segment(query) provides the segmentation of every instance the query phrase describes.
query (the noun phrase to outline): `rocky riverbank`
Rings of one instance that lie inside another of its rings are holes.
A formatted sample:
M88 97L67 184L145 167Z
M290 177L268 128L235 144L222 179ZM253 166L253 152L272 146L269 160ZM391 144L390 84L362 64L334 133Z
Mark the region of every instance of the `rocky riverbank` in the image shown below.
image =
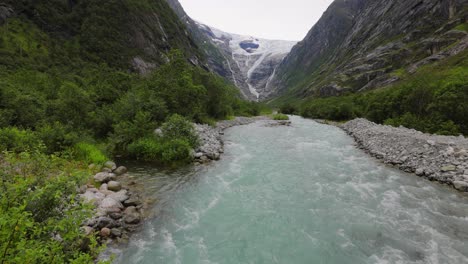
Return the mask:
M364 119L356 119L339 126L355 139L359 147L365 150L373 156L387 164L395 165L400 169L410 173L414 173L419 176L451 186L460 191L468 193L468 140L462 136L458 137L448 136L440 136L427 134L411 129L400 127L398 128L389 126L379 125Z
M195 162L197 165L209 162L213 160L219 160L222 153L224 153L224 148L222 139L223 131L226 129L234 126L245 125L261 120L267 120L268 118L264 116L254 117L250 118L246 117L237 117L232 120L226 120L218 122L215 127L204 124L195 124L195 129L200 141L200 146L196 149L194 154Z
M88 235L97 233L101 239L101 242L106 243L113 241L111 240L119 241L128 239L128 234L135 230L139 225L142 219L142 212L144 208L144 204L138 194L133 192L127 187L122 185L118 178L124 177L127 172L126 168L122 166L118 167L114 162L107 162L104 166L102 170L93 177L95 183L82 186L80 189L82 199L86 202L94 205L95 209L93 217L83 224L83 231Z

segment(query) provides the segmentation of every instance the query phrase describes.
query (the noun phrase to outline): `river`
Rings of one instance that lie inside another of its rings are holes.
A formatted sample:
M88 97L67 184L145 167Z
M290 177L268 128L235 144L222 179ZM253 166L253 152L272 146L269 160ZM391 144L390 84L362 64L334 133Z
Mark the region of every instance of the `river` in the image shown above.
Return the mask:
M133 235L129 244L118 256L116 263L207 264L211 263L228 264L269 264L273 263L290 264L328 263L332 264L397 263L468 263L468 197L449 188L383 165L355 147L352 139L339 129L297 117L292 117L292 127L269 127L263 122L228 129L225 136L226 152L220 161L198 168L190 168L170 173L147 167L134 168L131 173L145 184L148 195L158 200L154 207L155 216L148 220L140 233Z

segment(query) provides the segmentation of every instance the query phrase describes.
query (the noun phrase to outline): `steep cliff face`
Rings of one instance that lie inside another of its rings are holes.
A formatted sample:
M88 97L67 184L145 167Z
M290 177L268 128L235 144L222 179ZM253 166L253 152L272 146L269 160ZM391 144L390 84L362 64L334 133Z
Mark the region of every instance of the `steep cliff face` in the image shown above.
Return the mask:
M65 42L70 41L77 41L87 57L92 60L105 62L112 66L124 69L131 69L144 74L167 61L170 50L177 49L183 52L186 58L194 64L202 66L204 62L204 58L187 29L170 7L164 0L141 1L133 0L105 0L101 1L91 0L53 0L54 4L42 1L25 1L7 0L0 7L0 24L4 20L3 17L14 16L20 19L34 23L42 30L56 39L61 39Z
M246 97L252 100L260 100L264 98L271 81L275 75L278 66L291 49L297 42L293 41L275 40L271 40L236 34L228 33L206 25L198 24L199 27L222 52L223 56L226 60L233 81Z
M188 16L181 5L177 0L166 0L180 18L187 26L197 45L206 57L209 68L238 87L244 97L254 101L263 99L267 93L269 84L275 73L276 68L297 42L288 41L259 39L255 37L236 34L227 33L212 27L199 23Z
M233 83L235 83L230 70L230 61L211 39L208 35L206 35L203 29L199 27L199 23L198 23L189 17L178 0L166 0L169 5L175 12L178 16L181 21L185 24L193 39L199 49L203 54L207 62L207 65L210 70L225 78ZM250 96L248 94L243 96L247 98Z
M311 30L303 41L297 44L281 64L267 92L269 97L284 94L295 97L324 96L334 96L349 91L362 91L385 86L399 80L398 75L402 72L413 72L423 65L454 55L464 50L468 45L466 20L468 15L467 0L417 0L412 1L392 0L335 0L319 21Z

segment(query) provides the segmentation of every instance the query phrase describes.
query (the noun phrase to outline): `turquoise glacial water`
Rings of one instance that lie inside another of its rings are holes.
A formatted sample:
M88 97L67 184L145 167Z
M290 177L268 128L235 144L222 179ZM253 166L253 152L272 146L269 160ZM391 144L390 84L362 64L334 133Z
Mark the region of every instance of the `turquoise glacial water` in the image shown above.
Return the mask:
M270 264L274 263L299 264L328 263L332 264L399 263L468 263L468 197L449 188L399 171L381 164L355 147L352 139L339 129L294 116L292 127L268 127L262 122L232 128L226 132L226 153L220 161L204 167L175 173L166 173L150 168L138 168L131 172L147 185L147 192L160 201L153 207L157 216L148 220L141 232L133 236L130 243L117 258L116 263L207 264Z

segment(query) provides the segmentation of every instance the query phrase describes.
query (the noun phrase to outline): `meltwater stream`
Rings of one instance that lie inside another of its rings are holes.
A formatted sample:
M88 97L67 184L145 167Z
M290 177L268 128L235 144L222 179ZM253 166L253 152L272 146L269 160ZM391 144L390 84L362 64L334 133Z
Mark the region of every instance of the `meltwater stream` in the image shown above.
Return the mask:
M335 263L340 264L389 263L468 263L468 197L451 189L382 165L355 147L352 139L338 128L320 124L293 116L291 127L267 127L263 122L232 128L226 132L226 153L220 161L185 175L163 176L148 169L142 179L151 191L152 184L160 201L156 206L157 216L147 222L142 232L133 236L130 244L116 261L117 263L206 264L282 263L286 264Z

